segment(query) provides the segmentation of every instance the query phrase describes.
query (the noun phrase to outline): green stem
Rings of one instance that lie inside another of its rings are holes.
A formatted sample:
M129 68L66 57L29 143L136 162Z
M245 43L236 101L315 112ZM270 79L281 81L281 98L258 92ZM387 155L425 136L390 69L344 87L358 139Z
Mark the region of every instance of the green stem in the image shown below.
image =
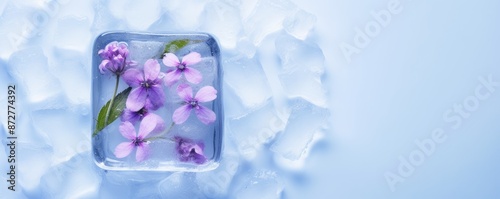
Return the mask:
M113 96L111 99L111 100L106 113L105 120L104 124L108 124L108 120L111 108L113 106L114 100L116 96L118 88L119 83L119 79L120 75L116 75L116 82L114 91Z

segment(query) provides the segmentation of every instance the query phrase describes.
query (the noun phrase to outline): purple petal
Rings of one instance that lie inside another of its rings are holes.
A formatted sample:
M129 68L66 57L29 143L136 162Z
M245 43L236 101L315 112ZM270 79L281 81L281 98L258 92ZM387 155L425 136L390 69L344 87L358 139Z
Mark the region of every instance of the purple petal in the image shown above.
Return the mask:
M192 89L189 85L185 84L182 84L177 87L177 92L178 94L181 98L182 99L187 101L192 99L193 95Z
M215 113L211 110L203 106L199 105L197 109L195 109L195 111L196 115L201 122L205 124L207 124L211 123L215 121L216 117Z
M127 70L126 70L122 76L123 80L130 86L132 87L136 87L140 86L142 81L144 80L143 73L140 71L134 68L132 68Z
M192 52L186 55L182 58L182 63L185 65L192 65L200 62L201 60L201 55L199 53L195 52Z
M144 108L146 97L147 99L147 94L146 89L145 89L142 87L133 88L129 95L126 102L126 107L132 111L139 111L143 106Z
M157 60L152 59L148 59L144 65L144 76L145 80L150 80L152 81L157 79L160 72L160 65Z
M183 105L175 110L172 117L173 121L177 124L181 124L185 122L188 118L190 114L192 107L189 105Z
M217 95L217 91L214 87L210 86L204 86L206 87L202 87L197 93L195 97L195 99L199 102L208 102L213 100L216 99Z
M147 97L144 107L147 111L154 111L160 108L160 107L155 106L152 102L151 104L151 100L148 98Z
M107 60L103 60L99 66L99 69L101 74L105 74L106 72L107 70L108 72L107 65L110 64L110 61L106 59Z
M168 86L170 86L176 83L181 77L181 73L182 75L181 71L176 69L176 70L171 71L167 73L164 79L165 79L165 84Z
M190 83L196 84L200 83L202 79L202 75L198 70L188 67L183 70L185 71L183 71L187 81L192 82Z
M128 156L130 154L134 147L134 144L131 142L123 142L118 145L117 146L114 151L114 155L118 158L122 158Z
M138 136L140 139L143 139L147 137L151 132L156 131L160 131L164 129L165 124L162 118L159 116L155 114L148 114L148 115L144 117L140 124Z
M163 58L163 63L168 67L177 67L180 63L179 59L178 58L175 54L171 53L167 53Z
M128 122L124 122L120 124L119 129L120 132L122 136L130 140L132 140L136 138L136 132L134 127L132 123Z
M148 90L148 97L150 101L155 107L159 107L163 106L165 99L165 94L161 86L159 85L152 85Z
M136 160L137 162L141 162L145 160L149 157L150 151L150 146L148 145L149 144L143 143L137 147L136 156Z
M121 117L121 121L127 121L133 124L140 120L141 118L141 116L136 111L132 111L129 109L125 109L122 114ZM147 114L146 112L145 114Z

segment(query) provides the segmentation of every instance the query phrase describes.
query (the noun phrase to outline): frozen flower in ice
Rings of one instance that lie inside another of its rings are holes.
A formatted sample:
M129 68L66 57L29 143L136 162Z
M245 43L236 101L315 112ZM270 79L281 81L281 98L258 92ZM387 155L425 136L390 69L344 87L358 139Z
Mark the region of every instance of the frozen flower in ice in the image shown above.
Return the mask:
M159 107L163 106L165 99L165 95L161 85L160 70L160 65L157 60L149 59L144 65L144 72L134 68L129 69L123 74L123 78L125 82L133 88L128 97L126 102L126 106L129 110L134 111L138 111L145 106L147 99L149 99L151 103L154 107Z
M120 75L129 67L137 64L133 61L128 60L128 55L129 53L128 48L126 43L114 41L106 45L105 48L98 51L99 56L103 59L99 67L101 74L112 73L116 75Z
M200 83L202 79L201 73L197 70L191 67L192 65L196 64L201 61L201 55L196 52L191 52L183 57L181 62L175 54L171 53L166 53L163 59L163 63L168 67L175 67L177 68L167 73L165 77L165 82L168 87L176 83L180 78L183 73L187 81L196 84Z
M121 121L128 121L132 123L133 124L137 123L136 122L141 120L148 115L151 114L151 111L154 111L158 109L160 107L155 107L148 98L147 100L146 98L146 102L143 108L142 108L137 111L133 111L127 108L123 110L123 112L121 116Z
M217 90L210 86L202 87L196 94L194 98L192 89L189 85L185 84L180 84L177 89L178 95L185 101L184 105L176 109L173 114L173 120L176 124L180 124L185 122L188 118L193 108L198 118L202 123L207 124L211 123L215 121L216 117L215 113L211 110L199 104L200 103L213 101L217 96Z
M180 161L185 162L193 162L197 164L201 164L205 163L207 159L206 158L203 153L204 145L203 143L195 143L191 140L179 137L175 137L176 146L176 150L179 156Z
M137 148L136 153L136 161L139 162L143 161L149 157L150 149L149 142L146 137L152 133L161 131L165 128L164 121L158 115L150 114L144 118L140 124L139 131L137 134L133 124L127 121L122 123L119 127L120 134L130 141L121 143L115 148L114 155L118 158L123 158L129 155L133 150L133 149Z

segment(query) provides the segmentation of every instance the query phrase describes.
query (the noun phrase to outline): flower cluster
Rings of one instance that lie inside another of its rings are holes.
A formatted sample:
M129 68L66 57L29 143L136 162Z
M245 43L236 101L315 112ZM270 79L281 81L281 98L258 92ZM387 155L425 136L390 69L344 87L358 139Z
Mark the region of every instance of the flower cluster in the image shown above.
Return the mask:
M166 53L163 57L162 62L169 70L162 72L160 63L155 59L148 59L140 69L137 63L129 59L129 51L125 42L114 42L110 43L98 53L102 59L99 69L102 74L116 74L117 86L119 77L132 88L126 99L125 106L120 117L122 122L119 127L120 134L128 140L116 146L114 153L117 158L123 158L129 156L136 148L135 157L137 162L145 161L150 155L151 151L149 144L169 132L171 128L165 131L165 121L154 112L164 107L166 99L164 87L170 88L179 83L176 90L182 101L182 105L175 110L172 116L173 124L179 125L187 121L193 109L199 121L204 124L213 123L216 119L216 115L213 111L202 104L215 100L217 96L217 90L211 86L205 86L200 88L193 97L193 89L189 84L199 84L203 78L202 73L192 66L201 61L201 55L196 52L192 52L179 59L174 53ZM203 153L204 145L201 141L197 143L189 139L176 136L172 139L176 144L176 152L181 162L193 162L197 164L203 164L207 160ZM135 126L138 122L140 129L136 133ZM110 101L113 105L114 96ZM181 80L184 75L186 81Z
M105 48L98 51L98 53L102 60L99 66L99 69L102 74L110 73L114 74L118 76L122 74L128 67L137 65L134 61L127 60L129 59L129 51L126 43L114 41L105 46Z

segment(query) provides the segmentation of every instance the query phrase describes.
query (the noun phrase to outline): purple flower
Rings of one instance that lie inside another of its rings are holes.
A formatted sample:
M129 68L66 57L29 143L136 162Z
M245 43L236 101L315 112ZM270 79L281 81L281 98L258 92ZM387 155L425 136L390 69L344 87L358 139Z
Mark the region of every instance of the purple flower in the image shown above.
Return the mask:
M160 107L155 107L148 98L147 100L146 98L146 102L144 106L144 107L137 111L133 111L127 108L124 110L121 116L121 121L128 121L132 123L133 124L137 123L136 122L141 120L148 115L151 114L151 111L154 111L158 109Z
M104 49L99 50L98 53L103 60L99 66L99 71L100 69L101 74L110 73L117 75L121 75L126 69L129 66L135 65L135 62L127 60L129 52L126 43L114 41L106 45Z
M195 97L193 97L193 93L192 89L189 85L185 84L180 84L177 89L178 95L185 101L184 105L176 109L173 114L173 121L177 124L181 124L185 122L188 118L192 110L194 109L197 117L202 123L207 124L211 123L215 121L216 117L215 113L211 110L199 104L200 103L212 101L217 97L217 91L211 86L207 86L203 87L197 92Z
M167 73L165 77L165 83L168 87L174 84L181 78L182 73L183 73L187 81L196 84L200 83L202 79L201 73L197 70L189 67L201 61L201 55L196 52L191 52L183 57L181 62L175 54L171 53L166 53L163 59L163 63L168 67L175 67L177 68Z
M133 125L129 121L124 122L123 121L119 127L119 130L122 135L130 141L126 142L122 142L115 148L114 155L118 158L123 158L129 155L133 150L133 149L137 148L136 155L136 161L139 162L143 161L149 157L150 150L149 143L147 140L148 135L153 132L157 132L162 131L165 127L164 121L158 116L154 114L150 114L144 118L140 124L139 130L138 134L137 134Z
M128 70L123 74L123 78L125 82L133 88L128 97L126 102L126 106L129 110L134 111L138 111L145 106L147 99L149 99L151 103L154 107L159 107L163 106L165 99L165 95L161 85L161 79L159 78L160 72L160 65L157 60L149 59L144 65L144 72L134 68Z
M205 163L207 159L206 158L203 153L204 145L203 143L194 143L192 140L186 139L179 137L175 137L176 147L177 152L179 156L180 161L185 162L194 162L197 164L201 164Z

